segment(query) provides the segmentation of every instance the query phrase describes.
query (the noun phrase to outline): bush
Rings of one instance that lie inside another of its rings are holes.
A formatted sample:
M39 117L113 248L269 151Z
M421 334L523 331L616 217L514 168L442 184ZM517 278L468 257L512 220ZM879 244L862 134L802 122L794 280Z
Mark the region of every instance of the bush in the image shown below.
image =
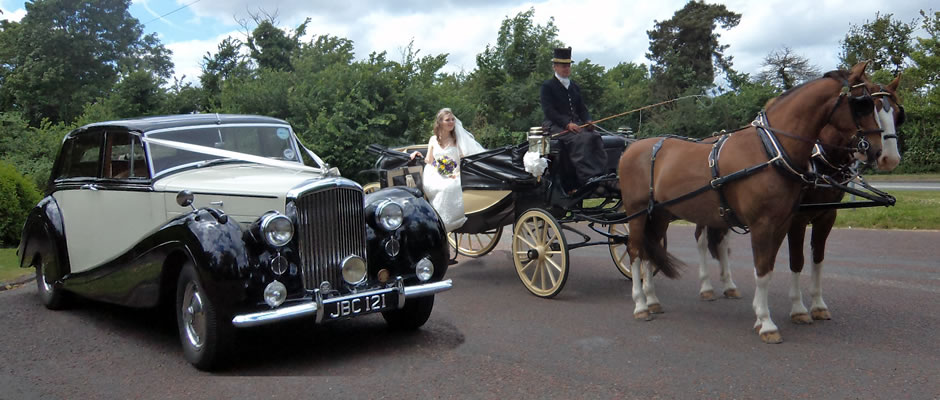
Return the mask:
M19 242L26 217L28 213L40 200L41 196L33 182L25 178L10 163L0 162L0 245L11 246Z

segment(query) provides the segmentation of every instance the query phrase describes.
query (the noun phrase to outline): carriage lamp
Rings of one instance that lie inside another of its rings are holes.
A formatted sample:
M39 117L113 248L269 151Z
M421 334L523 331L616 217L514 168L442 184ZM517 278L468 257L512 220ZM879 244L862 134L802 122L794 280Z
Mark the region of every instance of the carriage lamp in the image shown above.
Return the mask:
M287 244L292 239L294 231L293 225L288 217L278 213L271 213L263 217L260 226L262 235L265 241L270 245L274 247L281 247Z
M392 231L397 229L402 225L403 219L403 209L399 204L390 200L385 200L378 205L376 213L377 221L382 227L388 231Z
M550 151L550 142L549 138L545 136L541 127L531 127L528 135L529 149L530 152L537 152L541 156L546 156Z
M287 290L284 284L276 280L266 286L263 295L265 303L272 308L278 307L286 300L287 294Z
M358 256L354 255L350 255L343 260L341 264L342 275L344 280L349 284L354 285L362 282L366 276L367 268L365 260Z
M419 261L416 265L415 270L417 278L422 281L426 281L430 280L434 272L434 266L432 262L426 257Z

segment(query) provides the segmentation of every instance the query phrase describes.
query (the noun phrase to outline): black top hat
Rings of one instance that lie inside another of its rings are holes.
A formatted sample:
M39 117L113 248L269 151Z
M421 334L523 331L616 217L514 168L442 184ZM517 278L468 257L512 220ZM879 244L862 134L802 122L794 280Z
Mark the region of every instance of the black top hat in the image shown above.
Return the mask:
M554 51L552 61L554 63L561 63L568 64L572 63L571 54L572 50L570 46L566 48L555 48Z

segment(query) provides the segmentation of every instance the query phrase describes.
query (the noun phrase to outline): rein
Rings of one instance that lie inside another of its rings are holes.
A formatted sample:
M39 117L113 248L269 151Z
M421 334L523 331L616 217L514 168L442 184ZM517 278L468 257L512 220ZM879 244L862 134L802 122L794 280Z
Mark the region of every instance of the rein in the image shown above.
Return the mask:
M580 125L577 127L580 129L602 122L637 112L685 99L689 98L708 97L705 95L687 95L653 104L631 110L610 116L604 118ZM565 134L571 133L572 131L566 128L565 130L552 134L552 138L555 138Z

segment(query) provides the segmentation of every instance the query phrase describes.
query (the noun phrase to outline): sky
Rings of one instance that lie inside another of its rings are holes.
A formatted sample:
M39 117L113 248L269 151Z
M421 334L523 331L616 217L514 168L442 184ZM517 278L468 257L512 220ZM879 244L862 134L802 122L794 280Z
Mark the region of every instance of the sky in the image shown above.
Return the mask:
M247 0L132 0L131 14L143 24L146 33L156 33L164 45L172 51L176 76L198 82L201 59L209 52L215 52L219 43L227 37L245 39L245 30L239 22L251 21L250 14L275 16L279 26L293 30L309 16L308 35L330 35L348 38L354 42L357 59L366 59L371 52L387 52L388 59L399 61L410 42L419 56L449 54L444 72L471 72L475 67L475 57L489 44L495 44L500 24L505 19L533 8L535 24L545 25L552 17L558 30L558 39L572 48L574 61L588 59L593 63L610 68L622 62L649 63L645 56L649 45L647 30L653 29L655 22L669 19L687 0L632 1L626 0L549 0L539 1L493 0L460 1L452 0L269 0L262 2ZM738 71L757 75L767 54L786 46L807 59L822 72L837 68L840 45L851 25L861 25L876 18L876 13L893 14L895 19L920 24L919 9L931 10L929 1L839 0L708 0L707 3L720 3L742 16L739 26L726 31L718 29L720 43L730 45L725 54L733 57L733 67ZM20 20L25 14L24 0L0 0L0 19Z

